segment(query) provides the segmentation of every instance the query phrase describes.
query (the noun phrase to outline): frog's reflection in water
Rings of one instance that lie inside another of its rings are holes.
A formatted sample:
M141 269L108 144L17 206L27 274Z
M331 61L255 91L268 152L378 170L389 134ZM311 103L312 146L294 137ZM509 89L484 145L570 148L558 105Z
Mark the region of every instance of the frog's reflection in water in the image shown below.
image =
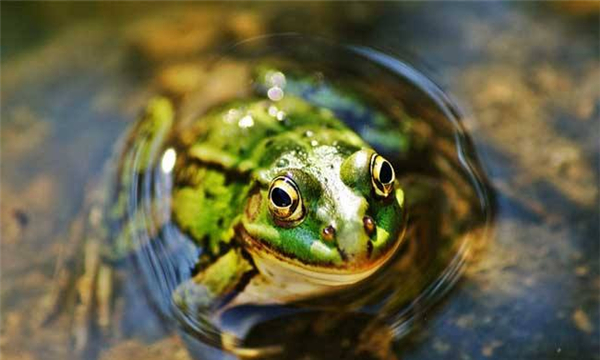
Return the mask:
M187 334L183 336L190 353L194 359L235 359L239 358L282 359L382 359L393 358L392 352L393 338L391 329L383 322L370 314L329 311L317 311L286 306L260 306L247 305L229 309L223 316L223 321L235 324L235 328L229 329L237 333L245 333L243 344L227 343L227 335L223 335L223 347L228 348L229 353L207 345Z

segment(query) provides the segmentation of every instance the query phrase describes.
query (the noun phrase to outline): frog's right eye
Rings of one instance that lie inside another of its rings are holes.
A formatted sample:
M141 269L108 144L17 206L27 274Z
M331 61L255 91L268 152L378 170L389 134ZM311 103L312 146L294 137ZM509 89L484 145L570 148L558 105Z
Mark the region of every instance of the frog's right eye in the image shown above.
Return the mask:
M269 209L276 220L293 225L302 220L304 216L304 208L301 195L297 186L292 179L284 176L281 176L274 179L271 183L269 191Z
M381 197L387 197L392 192L394 184L395 178L395 173L393 167L390 162L378 154L374 154L371 159L371 178L372 184L376 194Z

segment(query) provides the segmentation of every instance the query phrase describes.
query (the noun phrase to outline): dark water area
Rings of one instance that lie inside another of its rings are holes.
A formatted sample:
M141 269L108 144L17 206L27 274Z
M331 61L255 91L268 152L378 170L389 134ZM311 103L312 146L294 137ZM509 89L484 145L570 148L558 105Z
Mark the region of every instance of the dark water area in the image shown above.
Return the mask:
M440 204L418 212L417 219L444 224L444 219L462 230L447 243L434 240L400 249L396 265L378 274L362 292L382 295L389 278L411 279L413 286L392 287L384 302L373 301L347 316L323 311L324 304L347 304L357 297L353 291L277 309L248 306L230 310L225 319L265 315L247 335L245 349L285 343L284 358L469 359L600 359L599 177L600 45L598 2L391 3L197 3L2 3L1 55L0 200L1 246L0 250L1 354L6 359L68 359L70 317L65 313L49 321L42 320L45 297L60 274L55 271L56 261L76 252L70 247L77 217L89 210L89 198L99 182L118 140L156 94L167 95L178 104L182 123L229 99L248 95L246 60L264 56L259 46L239 42L271 33L292 33L352 49L354 53L333 54L313 43L272 42L282 58L303 60L286 64L286 75L321 66L326 80L359 93L374 108L396 117L388 104L399 102L416 123L412 139L422 147L396 158L383 147L376 149L405 171L404 186L422 185L424 175L442 178L431 193L448 202L460 215L440 215ZM130 270L119 290L127 301L115 300L114 327L107 338L101 328L93 330L87 359L223 357L170 326L138 280L146 274ZM363 118L344 118L367 141L381 138ZM319 103L318 94L304 92L305 99ZM447 118L460 118L459 126ZM408 85L417 76L416 88ZM459 266L450 265L458 256Z

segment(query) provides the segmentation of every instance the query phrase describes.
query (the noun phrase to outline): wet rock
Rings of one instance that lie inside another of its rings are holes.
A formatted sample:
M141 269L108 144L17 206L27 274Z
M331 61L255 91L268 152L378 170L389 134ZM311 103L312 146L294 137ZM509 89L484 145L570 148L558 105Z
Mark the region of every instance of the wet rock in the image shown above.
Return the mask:
M197 90L203 86L208 75L200 63L183 63L171 65L163 69L158 75L158 83L161 91L171 94L174 96L182 96Z
M25 106L20 106L15 108L8 114L7 119L3 119L1 136L2 148L2 158L3 162L12 160L16 158L21 157L44 146L44 142L50 133L50 124L39 116L33 109Z
M102 354L101 355L99 360L125 360L136 359L159 360L165 359L182 360L191 360L184 346L177 338L170 337L149 345L133 340L123 342L109 349Z
M205 7L189 6L184 9L168 10L155 17L141 21L128 31L128 36L132 48L140 54L142 58L152 63L169 62L184 59L205 51L213 46L221 33L219 25L222 19L222 14L218 11L211 11Z
M3 200L0 207L0 217L2 220L2 226L0 230L3 245L16 244L23 236L25 231L29 229L31 224L35 224L35 227L31 227L31 231L29 235L47 236L52 233L53 222L52 214L56 205L57 185L55 179L47 173L36 177L22 189L16 186L5 183L2 184L2 189Z
M593 326L587 314L581 309L577 309L572 315L572 320L576 327L581 331L590 334L594 331Z
M232 14L229 21L229 26L235 37L241 40L258 36L266 33L266 23L257 12L249 11L240 11Z
M502 342L495 340L483 346L481 352L485 357L489 357L493 356L494 350L499 347L502 346Z

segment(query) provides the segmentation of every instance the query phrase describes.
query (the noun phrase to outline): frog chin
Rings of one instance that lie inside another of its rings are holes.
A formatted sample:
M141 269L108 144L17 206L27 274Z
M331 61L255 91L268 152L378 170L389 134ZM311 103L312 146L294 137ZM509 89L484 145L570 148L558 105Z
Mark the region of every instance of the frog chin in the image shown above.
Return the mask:
M352 285L370 276L391 258L397 250L400 240L375 259L357 264L353 263L344 263L339 266L308 264L294 258L289 257L279 253L255 238L241 227L242 238L247 249L260 273L271 280L299 287L299 283L305 283L321 287L337 288Z

